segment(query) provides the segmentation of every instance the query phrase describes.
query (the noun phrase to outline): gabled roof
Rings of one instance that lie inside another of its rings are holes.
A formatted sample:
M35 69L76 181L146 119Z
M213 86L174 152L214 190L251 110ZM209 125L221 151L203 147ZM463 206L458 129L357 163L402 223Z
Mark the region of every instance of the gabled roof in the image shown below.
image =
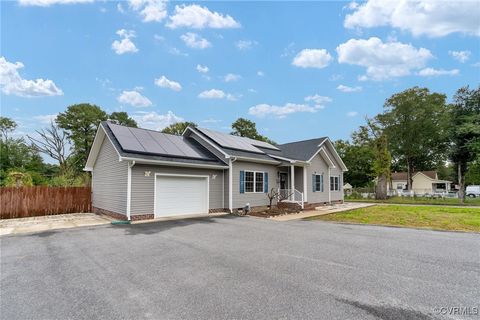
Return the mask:
M295 142L288 143L279 145L279 149L280 148L283 155L288 158L301 160L308 161L318 150L320 145L328 138L323 137L321 138L312 139Z
M342 170L348 170L339 156L330 140L326 137L319 138L300 141L277 145L273 145L266 142L243 137L235 136L202 128L193 128L189 127L185 130L184 135L188 136L190 132L194 132L228 157L236 157L256 160L264 162L267 161L280 164L286 162L307 163L323 149L323 154L330 153L336 161ZM333 161L329 158L327 161L333 166Z
M408 178L408 173L406 172L395 172L391 174L391 179L394 181L406 181ZM413 173L412 177L419 173L421 173L433 180L437 180L437 172L435 171L419 171Z
M84 170L92 170L102 142L106 135L115 148L120 160L139 161L150 163L181 165L190 165L227 168L226 164L231 157L240 160L281 165L295 163L308 164L319 152L331 167L340 166L343 171L347 169L330 140L326 137L283 144L275 146L269 143L248 138L231 135L214 131L208 129L187 127L182 136L171 135L151 130L122 126L106 121L100 124Z
M162 163L176 165L190 165L210 167L226 167L225 163L221 161L205 148L193 139L187 137L164 134L156 131L145 129L133 128L117 125L107 121L105 121L100 124L84 170L90 171L93 167L100 148L101 143L106 136L109 139L121 160L133 160L148 163Z

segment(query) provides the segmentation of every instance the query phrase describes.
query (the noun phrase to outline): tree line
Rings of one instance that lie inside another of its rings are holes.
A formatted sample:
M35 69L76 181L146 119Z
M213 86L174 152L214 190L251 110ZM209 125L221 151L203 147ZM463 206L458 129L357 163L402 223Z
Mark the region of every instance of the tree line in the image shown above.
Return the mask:
M349 169L345 174L344 180L355 187L365 187L373 184L373 180L377 179L376 190L377 198L386 198L387 185L392 171L407 171L408 181L408 190L412 188L414 172L436 169L441 179L455 181L459 186L459 196L463 201L466 184L480 184L480 87L471 90L468 86L458 89L451 103L447 103L446 94L432 92L427 88L414 87L393 95L385 101L382 112L371 118L366 118L366 123L353 132L350 140L336 140L335 146Z
M0 148L0 186L25 186L40 185L63 186L81 186L90 184L90 174L83 171L99 124L106 120L122 125L133 127L137 127L137 122L125 112L114 112L109 114L96 105L83 103L69 106L65 111L58 114L48 127L36 131L36 134L19 137L15 134L18 124L12 119L5 117L0 117L0 129L1 133ZM258 133L255 123L247 119L239 118L233 124L231 134L276 143ZM187 126L198 127L195 122L179 122L164 128L161 132L170 134L181 135ZM54 160L55 164L45 163L42 154L46 155Z
M471 89L467 86L457 90L452 102L448 103L445 94L432 92L427 88L414 87L393 95L385 101L382 112L371 118L366 118L365 123L352 133L350 140L335 140L335 147L349 169L345 174L344 181L355 187L365 187L373 184L373 179L377 181L377 197L381 198L386 197L387 186L390 181L392 171L406 171L408 175L408 186L411 190L413 174L418 171L437 170L440 178L457 182L460 186L460 198L464 197L465 184L480 184L480 87ZM108 114L98 106L90 104L74 104L58 115L48 128L37 130L37 135L15 138L13 133L18 125L11 119L0 116L0 128L2 136L0 147L0 185L30 185L47 184L56 186L89 185L90 175L82 171L88 157L99 123L106 120L132 127L137 127L137 123L125 112L115 112ZM264 141L275 144L275 142L259 133L254 122L242 117L233 122L231 134ZM162 132L172 134L181 135L187 126L197 127L195 122L179 122L164 128ZM48 155L58 163L54 164L44 163L41 153Z

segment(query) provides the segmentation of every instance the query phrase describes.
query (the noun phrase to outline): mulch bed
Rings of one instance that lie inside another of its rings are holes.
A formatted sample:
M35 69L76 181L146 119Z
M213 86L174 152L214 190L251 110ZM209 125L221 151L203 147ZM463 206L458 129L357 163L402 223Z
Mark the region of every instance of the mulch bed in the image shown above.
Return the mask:
M248 215L257 217L268 218L272 217L277 216L295 213L296 213L300 212L296 210L280 209L276 208L273 208L268 210L262 211L249 212L249 214Z

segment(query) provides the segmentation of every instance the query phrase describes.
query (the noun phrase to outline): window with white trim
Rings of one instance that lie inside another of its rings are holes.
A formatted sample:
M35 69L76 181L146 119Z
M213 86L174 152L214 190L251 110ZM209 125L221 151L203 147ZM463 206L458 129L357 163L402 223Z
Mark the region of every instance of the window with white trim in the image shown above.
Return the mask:
M255 192L263 192L264 186L264 173L262 172L256 172L255 175Z
M322 184L322 175L317 175L319 174L315 175L315 179L314 190L316 192L321 192L323 191Z
M254 192L254 185L255 177L254 172L250 171L245 171L245 192Z
M264 189L264 172L246 171L245 172L245 193L263 193Z
M333 191L339 191L339 176L331 176L330 179L330 190Z

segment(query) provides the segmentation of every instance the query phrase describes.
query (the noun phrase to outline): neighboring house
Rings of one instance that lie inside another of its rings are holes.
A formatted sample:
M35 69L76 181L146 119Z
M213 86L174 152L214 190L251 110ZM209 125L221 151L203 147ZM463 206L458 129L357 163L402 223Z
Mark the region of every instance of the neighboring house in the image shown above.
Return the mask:
M344 183L343 189L345 194L347 195L351 195L353 191L353 188L351 184L347 183L345 185Z
M416 194L422 195L425 194L443 193L451 191L451 181L443 180L438 179L437 171L420 171L414 173L412 177L413 181L412 187L412 191ZM408 192L407 172L395 172L391 174L392 186L392 190L397 193L403 193Z
M132 220L223 211L233 212L248 205L252 207L269 205L266 193L273 188L286 196L288 201L310 206L343 201L343 173L347 169L328 138L321 138L295 142L276 146L260 141L199 128L188 127L181 137L150 130L126 127L103 121L99 127L84 170L92 172L92 204L96 212L102 212L119 218Z

